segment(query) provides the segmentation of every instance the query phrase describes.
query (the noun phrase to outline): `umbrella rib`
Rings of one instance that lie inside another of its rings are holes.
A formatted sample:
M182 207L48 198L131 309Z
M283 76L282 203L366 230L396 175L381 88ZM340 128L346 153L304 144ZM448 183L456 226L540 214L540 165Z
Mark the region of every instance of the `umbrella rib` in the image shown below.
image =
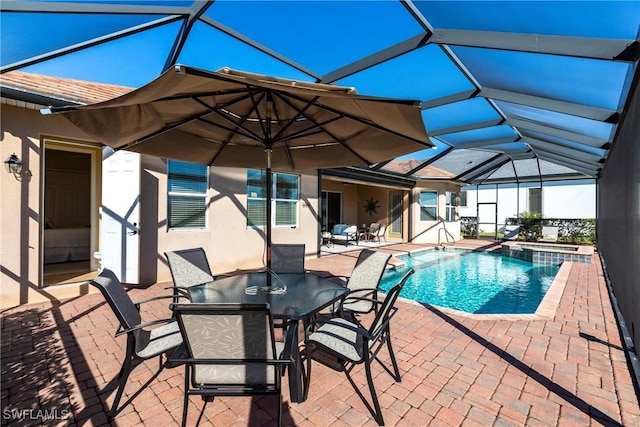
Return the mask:
M290 103L278 92L274 92L275 95L279 97L282 101L286 103L298 113L286 123L274 137L273 140L278 140L283 133L294 123L298 120L297 119L304 116L306 111L320 98L316 96L312 99L308 101L306 105L300 109L297 108Z
M373 163L367 159L363 157L349 146L346 142L338 138L319 124L314 118L308 115L303 113L304 117L315 125L319 130L327 135L334 141L340 144L349 151L355 156L368 165ZM296 107L290 103L288 99L281 97L282 101L289 105L291 108L296 109ZM302 101L305 102L305 100L292 96L293 97ZM340 116L342 115L334 111L331 111ZM324 108L322 105L320 108Z
M220 149L209 162L210 165L216 161L229 144L234 133L240 132L249 137L263 144L263 139L258 135L241 126L249 117L254 110L258 115L257 106L257 102L261 102L261 100L256 102L252 92L252 94L238 98L226 103L222 106L213 107L207 104L198 98L192 98L209 110L210 112L215 114L224 120L229 122L233 125L235 129L228 128L219 124L200 117L200 120L212 126L220 128L229 132L228 136L222 144ZM239 122L236 122L220 111L228 106L248 98L251 97L253 106L245 116L239 116Z
M201 119L201 115L197 115L186 119L171 125L169 125L163 128L139 138L134 141L124 145L117 150L123 149L127 149L137 145L146 141L152 138L170 131L192 121Z
M343 117L335 117L330 119L329 119L312 126L294 133L288 135L282 138L277 140L277 142L286 142L292 139L305 137L306 136L311 136L317 134L325 132L321 127L328 124L341 119Z
M220 111L224 109L228 106L234 103L242 100L248 98L248 96L237 99L232 102L226 103L222 106L213 107L196 97L191 98L208 110L207 114L212 113L216 114L219 117L233 125L235 129L228 128L218 123L212 122L200 116L199 119L210 125L217 127L230 132L230 136L225 140L227 144L233 133L240 131L246 136L256 140L256 141L261 142L262 138L258 135L245 128L242 127L242 123L244 123L248 117L248 115L244 117L238 116L241 122L237 122L233 120L225 114Z
M424 142L420 140L403 134L398 132L379 125L376 123L369 121L363 119L352 115L345 112L339 111L325 105L319 104L314 103L317 107L333 113L353 120L358 122L399 137L430 148L432 145ZM296 99L300 101L304 102L307 101L292 94L289 96ZM389 102L387 101L380 101L383 102Z
M144 142L149 139L165 133L182 126L192 121L198 120L203 121L210 125L217 127L230 132L231 134L239 130L247 136L256 139L257 141L261 141L260 137L243 128L232 120L196 97L190 96L192 97L185 97L193 100L208 109L204 113L189 117L174 124L168 126L138 139L119 148L122 149L127 149ZM214 123L203 118L204 115L211 113L212 112L228 121L236 127L236 130ZM227 106L233 103L233 102L224 104ZM228 144L228 138L224 145ZM169 100L168 98L162 100ZM238 101L237 98L234 102Z

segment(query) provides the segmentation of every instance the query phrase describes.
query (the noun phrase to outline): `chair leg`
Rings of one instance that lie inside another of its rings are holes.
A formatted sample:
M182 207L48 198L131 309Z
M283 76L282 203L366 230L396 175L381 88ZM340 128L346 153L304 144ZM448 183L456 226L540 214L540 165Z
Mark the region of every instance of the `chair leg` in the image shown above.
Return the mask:
M306 372L303 373L304 390L303 397L304 401L306 401L308 397L310 387L311 371L311 353L308 340L307 341L306 330L305 333L305 349L304 347L306 362Z
M130 373L133 359L134 347L134 339L130 334L127 339L127 346L125 358L123 365L119 373L119 384L114 401L112 405L111 409L108 414L108 418L111 419L115 418L118 410L118 406L124 390L128 377Z
M188 413L189 393L188 395L189 388L190 370L188 365L185 365L185 375L184 392L183 413L181 426L186 427L187 413Z
M380 426L384 426L384 422L381 409L378 400L377 395L373 381L370 364L371 360L367 357L365 361L365 368L369 389L372 399L374 407L375 412L374 417Z
M279 427L281 426L282 418L282 395L281 390L280 388L278 395L278 405L277 422L277 426Z
M388 351L390 356L393 368L395 374L394 378L397 382L401 382L401 377L399 369L394 353L392 346L391 339L390 331L388 329L386 333L387 335L386 339Z

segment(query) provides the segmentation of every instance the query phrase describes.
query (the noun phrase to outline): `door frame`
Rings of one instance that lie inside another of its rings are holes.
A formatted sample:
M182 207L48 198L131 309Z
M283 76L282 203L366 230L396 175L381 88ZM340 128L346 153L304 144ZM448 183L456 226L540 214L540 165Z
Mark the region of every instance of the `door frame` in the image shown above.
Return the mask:
M41 143L40 166L40 178L39 225L39 257L38 288L44 288L44 254L45 200L46 153L46 149L50 149L62 151L89 154L91 163L90 180L91 195L90 202L90 245L89 268L93 271L99 270L100 266L99 261L95 259L93 254L99 251L100 222L99 211L101 196L102 166L102 148L96 144L76 142L44 137Z
M390 190L388 194L388 204L389 208L388 213L388 221L387 234L390 239L403 240L405 223L404 221L405 201L405 197L406 191L400 190ZM393 231L394 215L395 212L399 212L400 231ZM395 207L393 201L395 196L399 196L399 202Z
M344 194L342 192L333 190L321 190L320 211L320 215L322 220L321 227L325 226L327 219L323 210L322 201L323 195L326 193L331 193L338 194L340 199L339 204L340 204L339 209L339 213L340 217L337 223L342 223L343 217ZM329 200L327 196L327 211L329 210L328 207ZM326 231L331 232L328 228Z

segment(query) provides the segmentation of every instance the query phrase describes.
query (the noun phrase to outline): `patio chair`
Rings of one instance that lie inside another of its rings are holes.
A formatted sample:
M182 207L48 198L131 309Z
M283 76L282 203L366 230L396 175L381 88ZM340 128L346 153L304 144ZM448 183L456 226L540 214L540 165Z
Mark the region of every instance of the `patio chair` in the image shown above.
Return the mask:
M386 239L386 233L387 225L381 223L377 231L373 236L374 240L377 239L377 243L381 243L381 239L384 239L385 243L387 242Z
M409 270L402 278L388 293L383 302L366 298L363 299L380 306L374 319L370 326L366 329L360 322L351 322L342 318L332 318L325 322L317 322L308 326L307 330L309 334L305 343L307 362L307 384L309 384L311 372L311 359L321 363L335 370L345 372L347 378L374 417L378 424L382 426L384 422L371 371L371 362L376 359L383 367L398 383L402 380L391 343L390 322L397 310L394 305L400 292L413 270ZM360 364L364 364L369 390L373 404L373 409L367 401L350 375L354 367ZM378 358L378 354L386 343L393 368L393 372Z
M368 249L364 249L360 253L351 274L348 278L346 284L350 291L343 301L334 308L334 313L337 313L340 317L344 317L346 312L353 316L360 314L366 314L376 309L378 306L370 301L359 299L364 298L377 299L377 292L391 254Z
M504 229L503 240L518 240L519 238L520 225L505 225Z
M305 261L305 244L273 244L271 247L271 268L274 273L304 273L305 269L304 265Z
M275 342L273 323L269 305L265 304L171 304L185 341L185 353L170 361L185 366L184 401L182 423L184 427L187 418L190 395L200 395L205 402L200 417L202 417L207 403L213 401L215 396L235 396L273 395L278 397L277 425L281 425L281 412L282 401L281 390L282 376L290 361L291 346L298 327L294 324L289 329L285 343Z
M359 235L360 240L367 241L372 241L375 239L381 224L377 223L371 223L369 227L361 233L360 237Z
M555 226L542 226L541 236L538 240L538 242L549 243L556 243L558 239L559 227Z
M204 249L200 248L196 248L173 251L166 251L165 253L171 273L174 285L171 289L173 289L174 298L174 302L178 302L182 298L189 298L188 291L189 287L209 282L214 280Z
M114 336L127 335L126 352L122 367L118 375L119 385L108 418L113 419L119 411L118 406L131 370L140 362L158 356L160 360L160 367L152 379L159 374L166 365L162 363L162 355L167 352L179 346L182 342L182 336L174 319L162 319L142 323L139 311L141 304L158 299L173 298L172 296L153 297L134 304L118 279L110 269L105 269L94 279L89 283L98 288L113 311L120 324ZM162 325L151 329L147 329L157 325Z

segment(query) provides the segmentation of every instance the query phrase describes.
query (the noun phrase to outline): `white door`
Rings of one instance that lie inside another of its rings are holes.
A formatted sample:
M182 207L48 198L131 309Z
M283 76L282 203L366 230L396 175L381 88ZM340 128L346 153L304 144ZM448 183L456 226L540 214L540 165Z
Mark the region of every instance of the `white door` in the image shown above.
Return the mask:
M119 151L114 153L109 150L103 158L102 194L101 217L102 221L101 234L101 259L102 267L112 270L122 283L139 284L139 250L140 158L140 154L124 151Z

